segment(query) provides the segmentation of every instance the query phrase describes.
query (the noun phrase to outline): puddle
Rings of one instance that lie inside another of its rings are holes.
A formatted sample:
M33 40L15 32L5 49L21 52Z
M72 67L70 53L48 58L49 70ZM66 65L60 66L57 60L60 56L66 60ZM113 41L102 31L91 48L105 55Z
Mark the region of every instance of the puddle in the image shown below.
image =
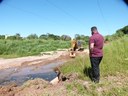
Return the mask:
M50 81L56 77L56 74L53 70L53 68L63 64L65 62L58 62L56 63L52 63L45 65L35 65L31 66L19 67L11 68L0 70L0 75L1 73L0 80L0 85L7 85L13 82L14 82L18 85L21 85L28 80L31 80L37 78L42 78L48 81Z

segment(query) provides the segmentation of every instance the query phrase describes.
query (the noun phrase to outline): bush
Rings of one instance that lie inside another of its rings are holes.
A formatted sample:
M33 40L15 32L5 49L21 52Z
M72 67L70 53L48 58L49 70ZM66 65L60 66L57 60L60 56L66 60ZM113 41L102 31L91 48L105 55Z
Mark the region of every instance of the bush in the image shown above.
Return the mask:
M41 53L39 52L52 51L57 50L59 48L69 48L70 46L70 41L53 40L43 40L35 39L37 40L32 39L34 40L0 40L0 54L2 58L3 56L6 57L6 56L9 57L7 56L14 57L19 57L24 56L37 55Z

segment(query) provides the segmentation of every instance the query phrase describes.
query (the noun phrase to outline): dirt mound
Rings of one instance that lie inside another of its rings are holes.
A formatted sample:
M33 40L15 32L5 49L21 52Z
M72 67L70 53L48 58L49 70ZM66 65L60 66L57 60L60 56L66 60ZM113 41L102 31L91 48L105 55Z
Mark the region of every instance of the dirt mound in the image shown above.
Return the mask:
M59 92L60 93L63 94L63 91L65 95L66 91L66 87L64 85L73 81L74 79L75 81L78 77L78 74L76 73L72 74L70 74L66 76L70 79L67 79L64 83L64 81L59 82L57 85L51 85L49 82L42 79L36 78L38 79L30 80L29 80L22 85L23 86L18 86L14 83L11 84L6 86L1 86L0 89L0 94L1 94L0 96L38 96L42 95L40 96L45 96L49 94L51 95L49 96L54 96L54 94L58 94L57 96L59 96Z
M1 95L0 96L14 96L15 92L16 94L17 89L17 85L15 83L5 86L1 86L0 89L0 93Z
M35 85L37 89L41 89L40 88L42 89L47 87L50 83L49 82L39 78L32 80L28 80L28 81L24 83L22 87L30 87ZM38 85L38 86L37 87L37 85Z
M42 90L48 86L49 85L50 87L49 82L46 81L42 79L35 79L33 80L29 80L21 86L17 86L15 83L5 86L1 86L0 89L0 93L1 95L0 96L26 96L26 93L31 92L33 95L33 91L35 90L39 90L38 89Z

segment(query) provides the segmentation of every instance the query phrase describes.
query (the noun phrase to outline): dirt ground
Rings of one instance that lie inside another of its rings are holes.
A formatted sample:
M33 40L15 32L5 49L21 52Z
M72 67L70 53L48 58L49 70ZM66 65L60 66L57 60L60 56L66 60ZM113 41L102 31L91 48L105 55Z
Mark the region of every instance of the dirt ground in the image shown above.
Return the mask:
M47 64L53 62L61 61L61 60L65 61L66 59L66 61L72 58L69 57L69 52L68 50L64 50L62 51L57 51L52 54L52 52L47 52L47 54L36 56L23 57L19 58L5 59L0 58L0 69L2 69L14 67L24 66L31 65L43 64ZM78 52L75 54L80 55L88 53L88 50L86 50L82 52Z
M72 74L71 77L71 79L66 82L61 82L54 86L49 83L49 82L42 79L36 78L38 79L30 80L29 80L22 85L21 86L17 86L17 84L13 83L10 84L5 86L0 86L0 96L50 96L48 95L53 96L62 96L67 93L65 84L67 84L73 81L77 76L76 74ZM2 59L1 57L0 62L0 69L2 69L14 67L19 67L31 65L32 67L32 65L47 64L52 62L63 61L67 61L72 59L74 58L70 58L69 53L69 51L68 50L64 50L62 51L58 51L53 54L48 55L46 54L42 56L43 55L37 56L33 56L17 58L9 59ZM88 52L88 50L87 50L80 52L76 52L76 56L83 55L87 54Z

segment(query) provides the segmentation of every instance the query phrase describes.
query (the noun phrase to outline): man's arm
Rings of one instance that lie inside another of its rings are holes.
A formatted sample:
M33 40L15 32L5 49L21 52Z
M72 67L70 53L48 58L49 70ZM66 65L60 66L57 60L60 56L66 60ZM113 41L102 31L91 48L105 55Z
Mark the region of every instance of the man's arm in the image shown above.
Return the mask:
M92 52L94 48L94 43L91 43L90 46L90 52Z

